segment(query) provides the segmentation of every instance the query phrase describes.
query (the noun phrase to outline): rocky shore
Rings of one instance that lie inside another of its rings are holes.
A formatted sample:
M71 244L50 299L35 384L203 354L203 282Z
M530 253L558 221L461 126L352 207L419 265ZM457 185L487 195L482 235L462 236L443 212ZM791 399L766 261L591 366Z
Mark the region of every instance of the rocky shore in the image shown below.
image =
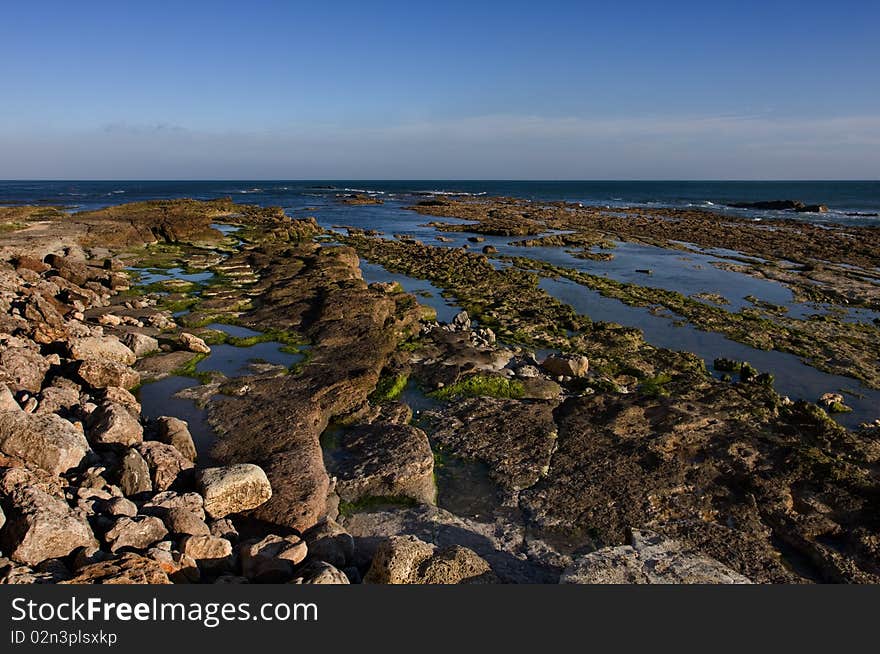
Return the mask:
M181 200L132 204L72 214L48 207L0 208L3 220L18 227L0 235L0 574L3 583L671 583L880 582L880 536L876 522L880 425L848 430L835 423L824 407L779 396L765 376L737 367L738 380L720 381L693 355L651 346L638 330L592 321L542 290L536 264L494 266L483 253L360 232L326 234L312 218L290 219L278 208ZM796 230L782 221L763 239L733 233L681 212L670 221L636 209L625 219L565 204L538 207L512 198L474 201L429 200L414 207L421 213L474 220L464 231L524 237L565 229L565 246L588 248L615 238L682 240L710 247L730 247L765 259L752 273L769 275L771 254L833 264L879 262L875 229ZM203 411L213 439L198 447L188 424L175 415L146 417L139 398L144 385L176 375L194 378L187 393ZM261 364L242 376L200 371L197 365L223 343L242 347L269 340L294 348L302 357L293 367ZM446 324L396 284L364 282L359 258L432 283L465 309ZM845 339L852 364L836 363L871 383L873 333ZM773 338L799 348L810 335L789 327ZM853 278L853 301L871 305L867 282ZM219 323L248 329L258 336L234 338L215 328ZM138 275L180 269L197 282L167 274L148 284ZM634 288L615 291L637 301Z

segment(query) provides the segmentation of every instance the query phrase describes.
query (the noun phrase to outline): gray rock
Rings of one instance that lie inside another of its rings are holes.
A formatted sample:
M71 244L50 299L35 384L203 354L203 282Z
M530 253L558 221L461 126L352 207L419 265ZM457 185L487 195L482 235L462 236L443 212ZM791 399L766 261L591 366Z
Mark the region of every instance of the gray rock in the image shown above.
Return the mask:
M266 502L272 495L271 487L265 473L260 467L253 464L238 464L230 466L209 468L199 471L196 478L199 490L204 498L204 508L208 516L215 519L255 508Z
M104 402L89 416L87 422L89 438L93 444L107 445L112 444L131 446L141 443L143 439L143 429L139 421L125 406L111 402Z
M51 414L41 415L28 414L20 410L0 413L0 452L8 456L15 457L23 461L26 465L40 468L52 474L57 475L79 465L89 450L88 444L81 430L71 423L56 415Z
M751 583L747 578L715 560L701 554L677 541L664 538L656 533L645 530L631 530L630 545L604 548L577 559L565 570L560 579L560 583L571 584L747 584Z
M135 449L129 449L126 453L122 460L120 468L119 485L123 493L126 497L152 491L153 487L149 467L143 457Z
M168 533L163 523L159 518L152 516L138 516L134 517L119 517L111 529L105 534L104 539L114 553L124 548L130 548L142 550L163 539Z
M173 446L184 456L191 461L196 461L197 454L191 434L185 421L172 417L163 416L157 419L157 437L160 442Z
M123 344L127 346L139 358L159 350L159 344L158 340L148 335L135 332L131 332L126 334L122 339Z

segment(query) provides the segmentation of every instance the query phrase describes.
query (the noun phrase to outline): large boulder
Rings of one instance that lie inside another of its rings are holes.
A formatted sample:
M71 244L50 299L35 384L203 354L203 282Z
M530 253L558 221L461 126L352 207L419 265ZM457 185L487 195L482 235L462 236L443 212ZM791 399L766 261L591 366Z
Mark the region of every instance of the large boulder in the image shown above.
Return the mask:
M134 364L137 358L133 351L127 347L115 336L89 336L73 339L69 344L70 358L80 360L94 359L115 361L128 366Z
M4 382L14 392L24 391L35 393L41 389L45 377L50 367L50 362L36 350L26 347L9 347L0 352L0 382Z
M122 339L122 343L131 350L139 358L159 350L159 343L157 339L148 335L136 332L132 332L124 335Z
M95 541L92 531L85 519L72 511L66 502L49 494L35 485L24 484L15 486L7 494L4 501L7 522L0 533L1 550L17 561L34 566L44 561L67 556L77 548L92 546Z
M90 415L87 422L89 438L93 444L108 445L112 444L130 446L143 442L143 429L138 419L125 406L111 402L104 402Z
M120 557L87 565L81 568L76 576L61 583L70 584L171 584L168 575L157 561L134 553L125 553Z
M28 414L20 410L0 413L0 451L5 455L18 458L29 466L41 468L55 476L79 465L90 448L82 431L71 423L56 415L50 414Z
M145 441L137 446L138 451L146 461L150 470L154 491L167 491L180 480L183 474L194 467L193 462L185 457L175 447L156 441Z
M204 508L208 516L215 519L255 508L267 501L273 495L266 473L259 466L252 464L237 464L229 466L209 468L200 471L197 475L198 488L204 499Z
M750 584L750 580L719 562L699 553L678 541L667 539L651 531L631 530L630 545L603 548L577 559L565 570L560 579L560 583L569 584Z
M387 539L378 547L369 570L364 579L365 583L384 584L437 584L490 583L497 580L488 563L471 550L457 545L449 546L438 551L434 546L423 541L414 536L396 536Z
M420 502L430 504L435 503L436 491L433 475L434 456L425 432L413 426L380 423L355 429L343 437L341 455L330 471L338 477L336 491L342 500L352 502L369 497L408 497Z
M103 389L110 387L118 387L124 389L132 389L140 383L140 373L127 365L108 359L88 359L80 362L77 371L80 378L92 388Z
M193 439L186 422L174 417L163 416L157 419L157 439L161 442L173 446L184 456L191 461L196 461L197 454Z

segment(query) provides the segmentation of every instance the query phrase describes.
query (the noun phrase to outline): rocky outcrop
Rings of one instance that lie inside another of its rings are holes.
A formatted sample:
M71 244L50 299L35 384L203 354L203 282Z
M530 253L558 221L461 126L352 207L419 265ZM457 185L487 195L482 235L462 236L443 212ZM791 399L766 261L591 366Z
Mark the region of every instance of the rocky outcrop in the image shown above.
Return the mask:
M564 571L559 583L570 584L747 584L751 583L747 578L715 560L701 554L677 541L666 539L650 531L632 530L629 545L605 548L579 558Z

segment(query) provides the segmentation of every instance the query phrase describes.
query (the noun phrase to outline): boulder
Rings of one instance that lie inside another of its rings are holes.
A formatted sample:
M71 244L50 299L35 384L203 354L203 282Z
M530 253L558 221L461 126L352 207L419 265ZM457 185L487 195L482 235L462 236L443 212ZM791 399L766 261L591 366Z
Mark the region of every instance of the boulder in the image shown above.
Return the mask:
M603 548L577 559L563 572L559 583L570 584L747 584L751 583L747 578L717 561L699 553L678 541L667 539L653 532L645 530L631 530L630 545Z
M102 401L106 402L110 402L121 405L127 408L133 415L137 416L141 414L142 408L136 397L127 389L120 387L110 386L103 389L100 395Z
M90 336L73 339L69 344L70 358L80 360L96 359L101 360L111 360L127 366L134 364L137 358L132 350L127 347L115 336Z
M168 532L163 523L159 518L152 516L144 516L128 517L124 516L117 519L113 526L104 535L105 542L109 545L111 552L116 552L124 548L130 548L142 550L166 537Z
M183 507L175 507L168 510L168 512L163 516L163 520L169 532L175 535L202 536L211 536L211 530L202 518L195 513Z
M239 537L239 534L232 521L226 518L211 521L209 526L211 535L224 538L234 543L238 541Z
M317 585L345 585L350 584L348 577L344 573L334 566L328 563L321 561L314 561L305 565L297 571L297 576L290 583L294 584Z
M258 541L248 541L239 545L239 552L243 574L249 579L265 582L275 582L289 579L293 574L294 570L306 557L308 553L307 545L301 538L292 535L284 537L271 534Z
M6 384L0 383L0 412L14 411L20 411L21 407Z
M121 342L132 351L139 358L151 353L159 351L159 343L157 339L142 333L132 332L124 335Z
M63 418L52 414L29 414L18 410L0 413L0 451L5 455L18 458L29 466L41 468L55 476L79 465L89 450L88 444L81 430Z
M184 348L191 352L206 354L210 354L210 347L206 344L204 340L192 334L183 331L179 336L179 342Z
M327 519L304 534L311 557L341 568L347 567L353 562L355 551L355 545L353 537L333 519Z
M35 393L41 390L46 375L50 367L50 362L36 350L25 347L9 347L0 352L0 382L4 383L14 392L26 391L31 393Z
M172 491L166 491L155 494L149 501L145 502L141 508L141 513L163 517L172 509L177 508L183 508L194 514L201 519L205 518L202 496L195 492L179 493Z
M119 517L133 517L137 515L138 511L137 507L134 502L122 497L113 497L102 504L101 509L102 513L110 516Z
M34 566L48 559L64 557L80 547L87 547L94 544L94 535L85 519L72 511L66 502L49 494L36 486L24 484L13 487L5 499L5 505L7 510L6 523L0 533L1 550L17 561Z
M76 390L72 388L60 387L51 386L43 389L39 395L39 403L35 413L42 414L62 413L70 415L75 413L80 403L80 393Z
M89 439L93 444L108 445L113 444L131 446L141 443L143 439L143 429L139 421L125 406L111 402L104 402L90 415L87 421Z
M589 360L587 356L570 354L571 355L552 355L547 357L541 365L546 371L555 376L584 377L589 373Z
M181 542L181 552L195 560L202 569L214 572L230 568L232 563L232 544L226 539L209 535L190 535L183 538Z
M370 497L408 497L422 503L431 504L435 503L436 491L433 475L434 456L425 432L408 424L396 425L385 423L376 424L355 429L345 435L342 442L342 454L330 471L337 476L336 492L343 501L351 502Z
M146 441L139 444L136 448L146 461L149 467L154 489L158 491L165 491L171 488L181 477L185 470L193 469L193 462L185 457L175 447L156 441Z
M133 449L129 449L121 461L119 479L119 485L123 493L127 497L137 495L143 493L152 491L153 487L149 467L147 463L140 453Z
M450 546L438 551L434 546L423 541L414 536L394 536L384 541L377 549L370 567L364 579L364 583L383 584L437 584L488 583L497 581L488 563L471 550L457 545Z
M197 475L198 488L204 499L204 508L208 516L215 519L255 508L266 502L273 494L266 474L260 467L253 464L237 464L229 466L209 468L200 471Z
M159 563L149 558L133 553L125 553L120 557L87 565L81 568L76 576L61 583L70 584L171 584L168 576Z
M174 417L163 416L157 419L157 439L161 442L173 446L184 456L191 461L195 461L197 456L196 448L186 422Z
M119 362L107 359L88 359L80 362L77 370L79 377L87 384L93 388L100 389L111 387L117 387L125 389L132 389L140 383L140 374L132 368Z

